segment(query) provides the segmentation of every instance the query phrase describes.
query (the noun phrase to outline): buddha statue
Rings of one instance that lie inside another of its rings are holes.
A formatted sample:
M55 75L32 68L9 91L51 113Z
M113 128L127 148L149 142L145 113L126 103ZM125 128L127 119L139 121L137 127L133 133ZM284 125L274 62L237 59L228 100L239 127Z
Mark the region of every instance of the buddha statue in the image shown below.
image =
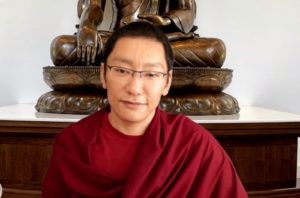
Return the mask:
M196 12L196 5L194 0L138 0L129 1L121 0L112 0L113 10L112 20L110 23L110 32L120 27L134 21L147 21L160 27L166 34L171 42L175 57L175 66L187 66L207 67L207 66L220 68L225 60L225 45L220 39L212 38L201 38L193 32L198 28L194 24ZM101 31L97 29L103 21L103 16L106 0L78 0L78 11L79 23L76 35L64 35L56 37L53 41L51 47L51 55L54 65L58 66L69 65L100 65L101 58L101 50L107 38L110 34L109 32Z
M225 59L226 50L223 41L217 38L204 38L195 33L198 27L194 25L196 13L196 0L111 0L112 14L109 22L109 30L98 30L99 26L104 22L104 12L107 0L78 0L77 8L79 23L76 27L78 31L73 35L64 35L58 36L51 42L51 57L55 66L43 67L44 81L54 90L44 94L37 100L36 109L40 112L85 114L94 112L104 107L107 103L105 92L100 84L100 74L101 54L107 40L113 31L129 23L137 21L147 21L159 27L167 36L171 44L174 54L173 80L169 95L162 98L160 108L173 113L182 113L192 115L206 115L235 114L239 112L238 100L222 91L231 83L232 70L221 68Z

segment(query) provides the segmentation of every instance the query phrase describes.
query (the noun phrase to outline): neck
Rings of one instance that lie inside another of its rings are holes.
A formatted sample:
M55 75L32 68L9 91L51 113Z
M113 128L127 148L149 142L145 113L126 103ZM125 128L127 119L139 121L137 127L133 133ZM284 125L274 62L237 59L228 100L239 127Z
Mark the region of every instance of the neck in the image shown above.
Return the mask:
M111 111L108 116L109 121L112 126L120 132L126 135L133 136L140 136L144 134L147 129L153 118L155 113L153 115L149 116L144 120L139 122L127 121L123 121L114 116L113 117Z

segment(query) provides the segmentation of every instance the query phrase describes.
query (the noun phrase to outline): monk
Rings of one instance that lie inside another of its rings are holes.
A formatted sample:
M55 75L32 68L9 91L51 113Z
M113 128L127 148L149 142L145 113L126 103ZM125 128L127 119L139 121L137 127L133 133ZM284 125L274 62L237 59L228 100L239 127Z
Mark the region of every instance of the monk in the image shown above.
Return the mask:
M124 0L112 0L113 14L110 23L110 28L109 32L97 30L103 21L103 15L106 3L106 0L78 0L78 9L79 23L76 35L64 35L56 37L52 42L51 47L51 56L53 63L57 66L62 66L66 65L70 66L81 65L98 65L103 61L101 57L103 47L111 33L124 25L138 21L147 21L157 26L167 34L175 56L175 66L214 67L221 67L225 59L225 45L220 39L212 38L200 38L194 32L197 28L194 24L196 13L196 4L194 0L143 0L145 1L137 0L128 1Z
M248 196L228 156L219 144L209 132L183 115L172 115L160 110L158 106L161 96L167 95L172 81L172 67L174 59L171 47L165 34L156 27L146 22L134 22L119 29L112 34L104 48L104 61L101 67L101 81L104 89L106 89L109 106L69 126L57 135L54 142L52 158L43 183L42 192L42 198L65 197L77 198L82 197L134 197L138 198L147 197L160 197L243 198Z

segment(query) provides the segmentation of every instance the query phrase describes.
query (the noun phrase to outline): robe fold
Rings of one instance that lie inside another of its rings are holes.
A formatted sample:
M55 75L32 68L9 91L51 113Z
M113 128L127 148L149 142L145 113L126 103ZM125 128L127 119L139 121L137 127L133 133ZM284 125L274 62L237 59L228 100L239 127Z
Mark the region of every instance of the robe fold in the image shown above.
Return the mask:
M202 127L182 115L171 115L157 109L153 119L142 138L131 167L124 182L117 181L108 175L90 166L92 159L91 151L93 146L97 141L100 131L104 115L109 112L102 110L76 123L69 126L56 136L53 147L52 157L49 168L44 180L42 194L42 198L65 197L77 198L82 197L123 197L127 198L132 197L140 198L147 197L193 197L240 198L247 197L245 190L239 179L229 158L213 136Z

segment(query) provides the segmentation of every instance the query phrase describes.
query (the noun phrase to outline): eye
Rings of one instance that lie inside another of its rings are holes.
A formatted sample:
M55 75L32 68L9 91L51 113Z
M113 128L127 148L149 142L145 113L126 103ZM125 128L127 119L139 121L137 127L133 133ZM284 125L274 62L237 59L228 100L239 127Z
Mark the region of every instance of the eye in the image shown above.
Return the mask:
M148 78L159 78L161 74L157 72L152 72L148 71L150 72L146 71L148 72L144 72L144 76Z
M129 74L130 72L130 71L124 68L116 67L115 66L114 71L117 73L123 75Z

